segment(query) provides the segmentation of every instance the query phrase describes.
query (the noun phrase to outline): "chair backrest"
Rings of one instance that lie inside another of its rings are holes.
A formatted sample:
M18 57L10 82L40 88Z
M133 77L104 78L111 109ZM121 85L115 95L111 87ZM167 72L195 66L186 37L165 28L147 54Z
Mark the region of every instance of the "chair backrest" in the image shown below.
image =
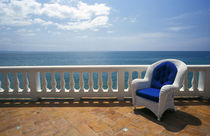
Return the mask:
M174 74L170 75L172 76L170 81L165 84L171 84L175 85L180 88L182 87L185 74L187 71L187 65L183 62L179 60L175 59L163 59L165 60L161 60L156 62L149 66L146 72L145 78L150 80L151 82L151 86L152 84L153 72L158 65L160 65L161 68L163 64L164 65L170 69L172 69L172 71L176 71L177 69L177 72L173 72ZM156 87L152 86L155 88L159 88L159 87L161 88L164 84L166 79L165 77L163 81L163 83L160 85ZM167 75L169 76L170 74L166 74L166 78L167 76ZM176 75L175 76L174 79L172 75ZM159 64L164 63L161 65ZM175 69L176 67L176 70L173 69ZM172 83L170 82L173 81ZM157 69L159 69L158 67ZM175 68L174 67L175 65Z
M173 84L174 80L176 76L177 70L176 66L171 62L170 61L166 61L164 62L163 62L156 66L153 71L152 76L151 87L154 88L160 89L163 86L169 84Z

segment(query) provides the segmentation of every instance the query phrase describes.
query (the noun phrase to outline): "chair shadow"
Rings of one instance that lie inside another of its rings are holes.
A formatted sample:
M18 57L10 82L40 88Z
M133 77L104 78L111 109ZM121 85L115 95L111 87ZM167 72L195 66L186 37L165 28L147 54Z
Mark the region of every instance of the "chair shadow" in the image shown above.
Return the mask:
M161 121L158 121L156 116L150 110L146 108L141 108L143 109L135 109L134 112L136 115L140 115L144 117L153 122L162 126L169 131L174 132L178 132L182 130L188 125L200 126L202 123L200 119L188 113L180 111L179 110L175 111L167 110L163 115L161 119Z

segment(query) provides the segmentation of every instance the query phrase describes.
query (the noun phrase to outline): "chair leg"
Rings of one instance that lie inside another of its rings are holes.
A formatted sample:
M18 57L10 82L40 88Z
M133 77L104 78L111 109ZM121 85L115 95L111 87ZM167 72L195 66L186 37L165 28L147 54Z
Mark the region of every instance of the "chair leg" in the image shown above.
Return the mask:
M160 117L157 117L157 120L160 121Z

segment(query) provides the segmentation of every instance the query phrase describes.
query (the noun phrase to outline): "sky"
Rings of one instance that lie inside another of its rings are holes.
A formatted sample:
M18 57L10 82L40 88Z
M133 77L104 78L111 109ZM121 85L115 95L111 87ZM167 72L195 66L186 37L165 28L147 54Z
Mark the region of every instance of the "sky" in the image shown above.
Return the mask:
M0 51L210 51L210 0L83 0L85 1L77 0L0 0Z

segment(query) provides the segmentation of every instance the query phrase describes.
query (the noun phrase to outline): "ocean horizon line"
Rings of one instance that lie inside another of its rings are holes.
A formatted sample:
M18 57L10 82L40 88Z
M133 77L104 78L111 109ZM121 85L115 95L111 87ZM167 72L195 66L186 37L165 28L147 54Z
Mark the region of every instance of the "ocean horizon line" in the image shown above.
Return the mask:
M210 52L210 51L202 51L204 50L198 51L200 50L196 51L163 51L165 50L161 51L162 50L158 51L153 51L155 50L149 51L135 51L131 50L125 51L116 51L118 50L114 51L115 50L111 51L10 51L0 50L0 53L9 52L7 53L12 52L10 53L19 52L36 52L34 53L39 52L52 52L50 53L56 52L57 53L62 52L60 53L65 52Z

